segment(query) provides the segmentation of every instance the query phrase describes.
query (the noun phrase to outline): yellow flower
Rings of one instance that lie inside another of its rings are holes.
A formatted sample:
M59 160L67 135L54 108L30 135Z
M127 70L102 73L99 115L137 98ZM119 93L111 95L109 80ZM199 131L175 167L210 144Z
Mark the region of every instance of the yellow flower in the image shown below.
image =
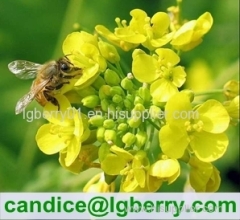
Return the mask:
M65 161L66 166L70 166L75 160L79 154L81 149L81 143L87 139L90 135L90 131L88 128L88 124L86 116L75 109L70 107L70 104L66 97L60 95L56 97L60 105L60 111L58 111L56 106L55 106L49 102L44 108L44 115L50 123L44 125L40 127L36 135L36 140L40 150L47 154L54 154L60 152L66 154Z
M194 188L196 192L216 192L219 188L221 182L221 178L220 177L219 172L215 166L210 163L203 162L199 160L195 157L191 157L189 163L190 167L191 166L189 179L190 181L191 186Z
M115 184L113 181L109 186L105 181L104 172L97 174L84 186L83 191L83 192L98 193L114 192L115 190Z
M151 83L150 88L150 92L152 97L154 101L159 102L166 102L170 97L178 92L178 88L182 86L186 79L186 74L182 66L176 66L180 60L179 56L173 51L170 49L160 48L155 51L157 53L152 56L148 55L143 51L139 49L134 50L133 55L132 71L136 79L141 82L146 83Z
M179 28L175 33L171 42L172 45L177 49L185 51L191 50L202 42L202 38L210 29L213 23L213 19L210 13L206 12L200 16L197 20L192 20L186 23Z
M66 165L66 163L67 151L60 151L59 156L59 161L61 165L61 166L70 171L73 173L78 174L81 172L94 166L95 168L96 164L95 165L94 162L98 157L98 147L92 144L88 145L85 145L85 143L82 143L81 149L79 154L72 164L69 166Z
M128 27L125 20L121 22L119 18L116 18L115 20L118 26L115 30L114 33L112 32L102 25L98 25L94 28L99 34L103 36L110 42L120 47L125 51L129 51L129 50L138 46L138 45L146 40L146 38L144 35L144 30L143 28L146 23L145 19L147 16L145 12L139 9L135 9L130 12L130 14L132 17Z
M197 108L192 109L189 97L184 93L180 92L170 98L165 107L165 115L167 124L160 129L159 136L160 146L164 154L172 158L181 158L187 148L196 155L197 158L205 162L211 162L220 158L226 151L228 144L228 138L224 132L228 128L230 119L228 114L222 104L215 100L208 100Z
M110 42L122 48L123 50L128 51L131 49L135 48L141 44L145 47L151 50L161 47L166 44L172 39L173 33L169 33L169 29L170 21L169 17L166 13L162 12L158 12L154 14L152 18L148 17L146 12L140 9L135 9L130 12L132 18L127 26L127 20L120 21L119 17L115 20L118 26L114 31L114 33L112 32L102 25L97 25L95 28L98 33L106 38Z
M75 84L80 89L85 88L95 81L99 74L105 70L107 66L105 58L101 54L99 50L98 45L97 36L94 36L86 32L82 31L83 32L73 32L67 36L63 43L63 53L68 56L72 63L77 67L81 68L83 72L82 76L78 80Z
M147 191L146 179L147 175L147 170L149 169L150 163L146 155L146 152L139 150L134 156L131 162L129 162L125 168L121 170L120 174L123 175L121 183L120 188L122 192L132 192Z
M162 181L162 182L167 181L169 185L170 184L173 183L178 177L180 174L180 166L177 160L175 159L170 159L164 155L163 154L162 159L161 159L152 164L149 170L149 175L158 179Z
M162 12L158 12L154 14L149 23L147 23L144 27L145 29L146 41L142 43L143 46L147 48L151 51L157 48L161 47L165 45L172 39L174 32L169 33L170 18L169 17L167 13Z
M129 162L133 159L133 155L127 151L115 145L111 146L105 142L105 143L102 144L99 149L99 160L101 164L101 168L106 174L111 175L118 175L123 168L124 170L124 168L128 162Z

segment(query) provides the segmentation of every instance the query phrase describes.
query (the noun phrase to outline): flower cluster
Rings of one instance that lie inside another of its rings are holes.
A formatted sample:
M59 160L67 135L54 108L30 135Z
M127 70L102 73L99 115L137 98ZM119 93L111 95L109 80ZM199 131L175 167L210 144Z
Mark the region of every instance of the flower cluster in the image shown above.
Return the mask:
M179 15L179 7L169 7L168 13L158 12L150 18L145 11L136 8L130 12L132 19L128 22L116 17L117 26L113 32L103 25L95 26L96 34L91 34L83 31L70 33L63 42L63 52L69 59L73 65L81 69L83 75L75 81L72 90L64 93L60 91L56 96L61 108L57 114L47 117L49 123L41 126L36 134L36 140L40 150L47 154L59 153L59 161L62 166L75 174L92 167L97 167L103 172L93 178L84 188L84 192L111 192L115 190L115 181L120 180L120 192L154 192L160 190L163 183L172 184L179 176L181 172L180 161L189 165L189 182L196 192L214 192L218 190L221 181L219 172L212 162L217 160L223 156L227 149L229 140L225 132L231 124L236 124L239 119L239 82L231 81L224 86L223 93L227 96L227 101L223 103L214 99L210 99L197 104L193 101L195 97L194 91L183 89L187 76L185 69L181 64L180 52L191 50L202 42L202 38L210 29L213 23L213 18L208 11L195 20L180 22ZM122 68L123 61L119 54L118 49L132 52L132 64L130 73ZM44 108L45 112L57 111L57 107L49 102Z

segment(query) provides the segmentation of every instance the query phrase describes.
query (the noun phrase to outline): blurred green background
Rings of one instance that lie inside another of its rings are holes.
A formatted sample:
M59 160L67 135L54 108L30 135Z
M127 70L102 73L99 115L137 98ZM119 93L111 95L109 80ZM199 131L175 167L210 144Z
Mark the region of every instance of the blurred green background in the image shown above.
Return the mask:
M115 26L114 18L118 16L122 19L130 19L129 11L135 8L140 8L144 10L151 16L158 11L165 11L170 6L175 5L175 0L131 0L127 1L117 0L89 0L53 0L49 1L45 0L0 0L0 72L1 76L0 85L1 102L0 115L0 191L81 191L83 185L97 170L86 171L79 175L71 174L63 169L58 162L58 155L48 156L39 151L35 142L35 135L38 128L45 121L37 120L30 123L23 119L23 115L16 116L14 111L17 100L29 91L31 81L20 80L10 73L7 67L8 62L19 59L32 61L38 63L43 63L52 59L57 59L62 56L61 45L65 37L74 30L72 25L77 22L83 29L92 33L96 24L102 24L110 28ZM214 24L211 30L205 37L203 43L192 51L182 54L182 63L190 74L188 84L192 89L201 90L215 88L221 88L228 79L238 79L239 65L239 1L235 0L183 0L183 17L189 20L197 18L206 11L210 12L214 19ZM227 152L215 165L221 172L222 184L219 191L226 192L239 191L239 126L232 128L228 131L230 142ZM168 191L182 191L186 174L182 172L180 179L170 186L162 189ZM41 110L40 106L35 101L28 107L28 111L35 107ZM223 100L223 96L218 96L219 100ZM132 63L129 59L126 63Z

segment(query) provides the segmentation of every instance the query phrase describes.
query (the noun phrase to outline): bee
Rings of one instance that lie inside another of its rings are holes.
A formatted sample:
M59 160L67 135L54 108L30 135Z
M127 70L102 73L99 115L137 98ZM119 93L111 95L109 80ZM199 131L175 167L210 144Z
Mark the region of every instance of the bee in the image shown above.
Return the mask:
M60 109L59 104L57 100L54 96L54 92L59 89L65 84L70 84L69 80L75 77L82 75L82 69L74 66L66 56L65 56L56 61L51 61L44 64L38 64L33 62L22 60L17 60L10 63L8 65L9 70L19 78L22 79L30 79L37 78L33 82L29 92L22 97L16 104L15 113L18 114L22 112L34 99L42 106L45 106L47 102L50 102L56 106Z

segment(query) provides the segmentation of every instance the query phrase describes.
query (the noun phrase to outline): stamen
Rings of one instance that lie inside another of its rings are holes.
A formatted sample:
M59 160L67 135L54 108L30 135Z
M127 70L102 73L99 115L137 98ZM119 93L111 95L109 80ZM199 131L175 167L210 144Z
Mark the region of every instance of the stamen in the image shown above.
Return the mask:
M115 21L118 27L122 27L120 18L118 16L116 19L115 17Z

